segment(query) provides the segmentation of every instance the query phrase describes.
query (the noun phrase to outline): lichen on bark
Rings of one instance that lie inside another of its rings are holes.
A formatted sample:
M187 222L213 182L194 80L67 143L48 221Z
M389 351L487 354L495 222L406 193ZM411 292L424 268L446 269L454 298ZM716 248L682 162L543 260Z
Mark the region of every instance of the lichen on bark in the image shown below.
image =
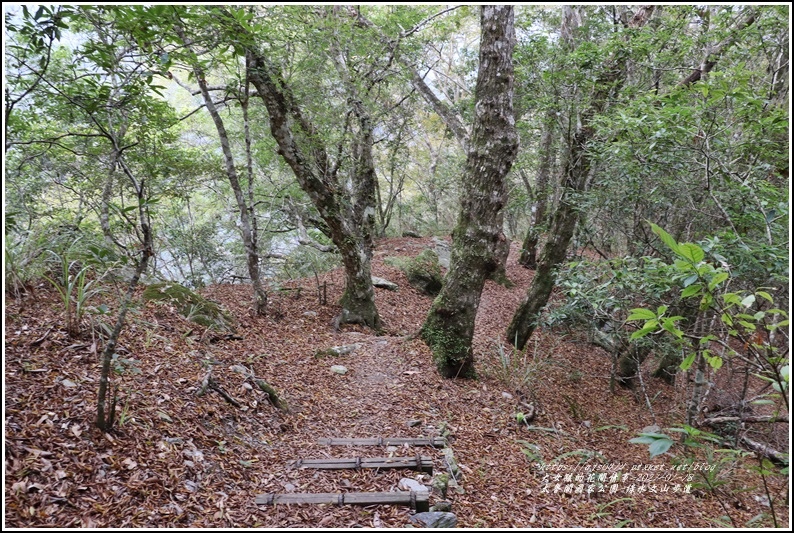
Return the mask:
M454 231L450 267L439 295L435 300L420 332L422 338L432 350L435 364L444 377L474 377L474 362L472 344L476 314L485 280L498 272L504 261L503 209L507 195L505 179L517 154L518 142L513 114L513 76L512 54L515 41L512 6L483 6L481 10L481 30L480 63L475 91L475 119L468 148L463 192L457 226Z

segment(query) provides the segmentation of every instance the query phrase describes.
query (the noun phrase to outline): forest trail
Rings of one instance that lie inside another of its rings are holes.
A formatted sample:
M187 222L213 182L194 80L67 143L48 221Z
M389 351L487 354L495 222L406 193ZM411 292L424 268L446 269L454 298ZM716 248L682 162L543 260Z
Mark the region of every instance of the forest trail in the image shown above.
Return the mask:
M447 470L443 450L427 448L331 447L318 445L318 438L411 437L446 435L461 470L460 489L447 493L461 527L612 527L621 522L638 527L712 527L711 518L724 514L716 497L706 493L556 493L549 491L538 462L591 466L604 471L619 464L670 467L668 455L649 460L647 447L627 443L652 420L644 404L628 391L608 392L609 358L599 349L563 332L539 330L520 366L502 368L496 346L533 273L517 265L515 243L506 270L515 285L509 289L487 281L474 336L479 380L444 380L435 372L428 347L414 337L432 300L411 288L400 271L382 262L385 256L416 255L431 239L387 239L378 243L372 273L400 284L399 292L377 289L376 300L387 330L379 336L353 325L336 332L331 325L337 306L317 304L315 279L284 283L291 291L273 291L268 318L250 314L250 288L239 285L212 286L201 293L222 304L237 318L240 340L199 341L202 332L167 306L148 304L135 310L122 339L122 356L130 361L114 379L119 391L118 430L106 437L92 427L99 366L91 335L75 341L58 328L60 319L54 295L42 284L32 298L8 301L6 316L6 419L6 525L13 527L78 526L115 527L147 526L212 527L405 527L411 511L401 506L256 506L255 496L265 493L393 491L403 476L431 483L414 472L362 470L313 471L290 466L298 458L412 455L431 455L436 473ZM290 414L279 413L231 367L242 364L277 388L289 406ZM678 405L675 389L654 379L648 385L658 424L663 427L679 419L668 407ZM756 491L731 495L732 513L744 523L763 510ZM217 383L242 405L237 409L213 391L197 398L197 387L210 368ZM533 401L539 409L531 430L516 422L522 400ZM328 301L333 303L341 293L342 273L336 270L319 276L329 286ZM320 353L331 346L361 344L352 353L336 356ZM742 471L731 471L731 483L744 483ZM533 461L524 452L527 443L535 447ZM331 371L332 365L345 365L344 376ZM519 398L516 384L524 386ZM441 498L433 493L431 505Z

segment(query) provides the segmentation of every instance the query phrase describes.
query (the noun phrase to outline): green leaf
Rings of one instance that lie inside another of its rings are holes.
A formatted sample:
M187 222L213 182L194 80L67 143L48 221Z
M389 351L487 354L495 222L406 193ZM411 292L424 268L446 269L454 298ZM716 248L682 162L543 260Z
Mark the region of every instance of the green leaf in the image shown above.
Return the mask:
M702 284L695 284L687 287L682 291L681 296L683 298L687 298L700 293L702 289Z
M729 275L727 272L718 272L711 280L708 285L709 290L712 290L718 285L727 279L728 279Z
M672 318L667 318L662 321L662 327L667 331L672 334L676 337L680 339L683 337L683 332L675 327L675 320Z
M736 293L727 293L723 296L723 300L727 305L734 304L739 304L741 303L741 299L739 297Z
M715 371L720 369L723 365L723 360L722 358L718 356L713 356L715 357L711 357L707 358L707 361L710 365Z
M728 314L724 313L721 316L722 322L728 326L733 326L733 320Z
M674 441L667 437L666 438L657 440L649 446L649 450L651 459L668 451L672 445Z
M667 311L668 307L667 305L662 305L657 308L657 315L655 316L661 316Z
M695 353L692 353L684 359L680 365L680 367L682 371L686 371L691 367L694 362L696 355Z
M662 241L674 252L680 255L679 246L675 239L664 230L662 228L651 222L649 222L654 233L659 236Z
M693 283L698 280L698 275L696 274L692 274L684 280L683 285L685 288L689 286Z
M771 295L768 293L764 291L758 291L757 290L756 295L761 297L765 299L771 303L773 303L773 299Z
M754 303L755 303L756 299L754 295L751 294L747 296L741 301L741 305L748 308Z
M657 317L651 310L640 308L630 309L630 314L627 320L647 320L652 319Z
M635 340L643 337L657 330L658 320L654 319L648 320L645 324L640 330L636 331L631 335L630 340Z
M694 263L700 263L704 258L705 254L702 248L695 244L691 243L683 243L679 245L678 254Z

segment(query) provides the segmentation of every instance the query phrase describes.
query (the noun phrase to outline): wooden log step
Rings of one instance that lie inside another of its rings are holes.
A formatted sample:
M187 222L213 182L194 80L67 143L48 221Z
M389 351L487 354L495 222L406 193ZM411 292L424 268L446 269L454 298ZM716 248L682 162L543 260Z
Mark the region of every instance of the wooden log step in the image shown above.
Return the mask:
M417 455L414 457L379 457L371 458L367 457L343 458L301 459L294 462L293 466L300 468L329 469L333 470L338 469L353 469L366 468L389 469L408 468L432 474L433 470L433 462L431 457Z
M442 437L424 438L386 438L380 437L378 438L322 438L318 439L318 444L335 446L340 445L367 446L401 446L405 444L416 446L446 447L446 439Z
M429 493L424 491L400 491L396 492L362 492L340 493L286 493L279 494L273 493L256 495L256 505L297 504L321 504L344 505L373 505L380 504L409 506L417 512L427 512L429 508Z

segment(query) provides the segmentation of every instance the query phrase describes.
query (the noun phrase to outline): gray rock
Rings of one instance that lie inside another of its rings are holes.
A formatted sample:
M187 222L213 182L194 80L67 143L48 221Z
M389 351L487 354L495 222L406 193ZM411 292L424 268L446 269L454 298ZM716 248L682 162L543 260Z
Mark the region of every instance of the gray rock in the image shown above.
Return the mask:
M426 528L454 528L457 524L457 518L455 514L448 512L424 512L413 515L409 519L411 522Z
M435 250L438 257L438 261L441 266L448 269L450 265L451 252L449 243L447 241L440 239L434 236L432 240L433 241Z
M645 427L644 427L641 432L644 433L652 433L656 434L661 432L661 428L657 425L650 425Z
M507 392L502 392L502 397L509 400L509 399L513 399L513 395Z
M430 507L430 512L450 512L452 508L452 502L448 500L441 500L434 505Z
M342 375L347 374L348 370L345 366L341 365L334 365L332 366L331 367L331 371L338 374Z
M456 493L461 494L465 494L465 489L459 484L455 478L450 478L449 481L448 485L448 489L450 488L454 490Z
M401 490L413 491L418 492L429 492L428 487L416 480L409 478L403 478L399 481L398 488Z
M448 447L443 450L446 461L453 476L456 478L459 476L459 469L452 450L452 449Z
M354 343L354 344L335 346L328 349L328 354L339 356L346 355L355 351L363 345L360 343Z
M397 284L383 278L372 276L372 282L375 287L383 288L388 290L397 291L399 287Z

